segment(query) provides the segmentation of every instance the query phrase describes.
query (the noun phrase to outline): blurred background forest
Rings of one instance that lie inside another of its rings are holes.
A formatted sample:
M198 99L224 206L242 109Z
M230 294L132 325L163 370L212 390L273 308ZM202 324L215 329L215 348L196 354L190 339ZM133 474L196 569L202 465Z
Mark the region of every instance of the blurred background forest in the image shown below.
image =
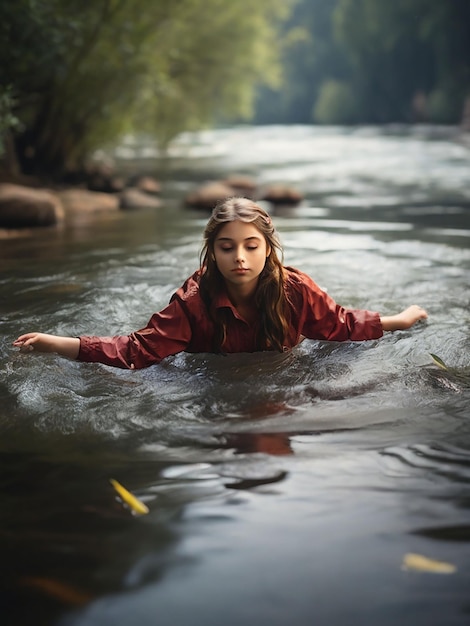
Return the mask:
M468 125L470 116L470 1L462 0L235 0L12 0L0 3L0 168L3 178L25 175L61 180L84 167L91 152L117 142L128 133L152 136L163 151L179 133L205 127L244 123L265 124L364 124L419 123Z

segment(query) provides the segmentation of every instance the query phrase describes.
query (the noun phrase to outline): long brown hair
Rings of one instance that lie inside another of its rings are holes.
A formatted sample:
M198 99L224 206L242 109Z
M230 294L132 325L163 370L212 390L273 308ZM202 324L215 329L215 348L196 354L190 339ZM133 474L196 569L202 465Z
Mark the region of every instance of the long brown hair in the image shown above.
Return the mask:
M284 286L283 250L269 214L261 207L251 200L240 197L232 197L218 204L215 208L204 232L204 244L201 254L201 267L200 290L201 296L215 325L214 349L217 353L223 351L223 345L226 339L226 325L225 311L221 309L217 310L213 305L216 296L224 287L224 279L215 262L214 244L218 234L226 223L237 220L254 225L264 237L269 251L264 268L259 277L255 298L255 304L259 312L259 330L257 340L258 350L273 349L282 350L289 331L289 311Z

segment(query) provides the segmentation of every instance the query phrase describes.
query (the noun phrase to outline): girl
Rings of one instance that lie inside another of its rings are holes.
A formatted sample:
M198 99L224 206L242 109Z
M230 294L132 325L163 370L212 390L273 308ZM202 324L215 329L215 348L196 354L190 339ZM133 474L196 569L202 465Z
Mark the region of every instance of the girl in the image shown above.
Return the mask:
M168 306L152 316L146 327L127 336L103 337L90 336L64 337L34 332L21 335L13 344L23 350L50 352L87 362L98 362L117 367L134 369L147 367L181 351L227 353L270 350L285 351L296 345L304 338L334 341L378 339L386 331L405 329L428 316L421 307L414 305L398 314L385 317L371 311L346 309L338 305L306 274L282 264L282 249L269 214L251 200L233 197L215 207L204 233L204 245L201 255L201 267L173 295Z

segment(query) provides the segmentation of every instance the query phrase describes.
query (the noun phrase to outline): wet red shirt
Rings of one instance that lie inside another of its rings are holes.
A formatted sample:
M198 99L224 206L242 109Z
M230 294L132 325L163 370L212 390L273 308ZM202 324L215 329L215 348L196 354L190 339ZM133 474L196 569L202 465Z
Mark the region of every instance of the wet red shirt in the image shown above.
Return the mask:
M214 326L199 293L198 270L173 295L168 306L152 316L146 327L127 336L104 337L86 336L80 337L80 348L78 360L89 362L99 362L121 368L143 368L159 362L166 357L183 351L196 353L213 351ZM291 348L298 344L302 336L311 339L336 341L377 339L384 334L378 313L364 310L346 309L340 306L307 275L293 268L286 268L285 290L291 311L291 330L285 348ZM242 318L225 293L220 293L214 306L229 309L226 341L223 348L225 353L250 352L257 351L256 344L257 326L247 322Z

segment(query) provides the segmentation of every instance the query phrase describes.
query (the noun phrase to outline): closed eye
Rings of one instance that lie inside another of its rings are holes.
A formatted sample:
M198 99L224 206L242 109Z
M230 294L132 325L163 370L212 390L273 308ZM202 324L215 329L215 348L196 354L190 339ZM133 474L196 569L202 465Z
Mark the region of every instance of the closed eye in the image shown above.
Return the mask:
M222 246L221 245L220 250L224 252L229 252L233 250L233 247L229 246ZM256 245L254 246L246 246L246 250L250 251L254 251L258 249L258 246Z

